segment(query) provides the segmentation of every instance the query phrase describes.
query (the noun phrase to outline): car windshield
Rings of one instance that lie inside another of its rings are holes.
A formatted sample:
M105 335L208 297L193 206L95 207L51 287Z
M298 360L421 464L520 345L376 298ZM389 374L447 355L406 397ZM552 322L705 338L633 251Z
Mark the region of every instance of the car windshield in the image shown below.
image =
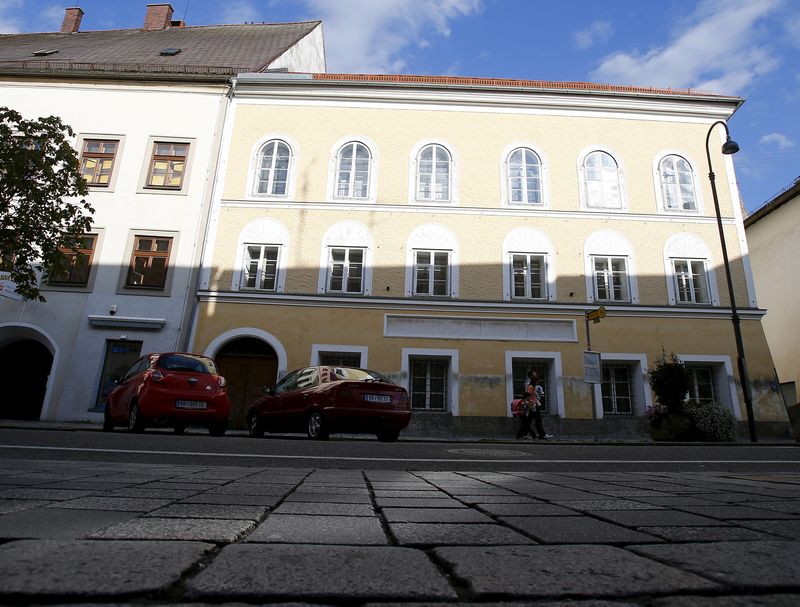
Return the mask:
M370 370L344 367L332 367L333 376L337 379L344 380L388 383L393 384L394 382L386 376L378 372Z
M169 354L160 357L158 362L157 367L168 371L182 371L195 373L212 374L216 374L216 369L212 360L202 357L180 354Z

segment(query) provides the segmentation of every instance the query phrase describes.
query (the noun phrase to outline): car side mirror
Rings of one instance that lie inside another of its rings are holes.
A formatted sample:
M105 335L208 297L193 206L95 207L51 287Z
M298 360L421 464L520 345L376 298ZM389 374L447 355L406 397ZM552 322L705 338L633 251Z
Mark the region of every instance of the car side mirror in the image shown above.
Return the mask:
M274 389L274 388L263 384L262 388L262 392L265 394L272 396L275 394Z

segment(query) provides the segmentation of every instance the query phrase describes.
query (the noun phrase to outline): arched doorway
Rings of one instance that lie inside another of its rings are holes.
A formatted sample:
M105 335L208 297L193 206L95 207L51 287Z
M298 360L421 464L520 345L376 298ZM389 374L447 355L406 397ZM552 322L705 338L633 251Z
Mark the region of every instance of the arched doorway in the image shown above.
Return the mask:
M22 339L0 346L0 366L6 378L13 378L4 387L4 396L0 401L0 419L36 420L40 418L47 387L47 383L53 361L53 356L46 346L33 339Z
M269 343L254 337L240 337L226 343L214 357L220 373L226 378L231 409L229 428L246 428L245 418L247 407L255 400L263 394L263 386L274 386L277 380L278 366L278 355Z

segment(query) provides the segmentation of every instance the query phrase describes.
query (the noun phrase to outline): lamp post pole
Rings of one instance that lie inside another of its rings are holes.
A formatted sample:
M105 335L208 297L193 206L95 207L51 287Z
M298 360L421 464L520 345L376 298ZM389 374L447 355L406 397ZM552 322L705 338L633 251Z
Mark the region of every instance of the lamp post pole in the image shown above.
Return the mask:
M709 147L709 143L712 132L717 125L721 125L725 128L726 140L722 147L722 153L728 155L733 154L739 151L739 146L731 140L727 124L722 120L714 122L709 129L706 139L706 149L709 172L709 176L722 250L724 266L730 301L731 315L737 351L737 366L745 404L750 438L751 442L757 442L753 405L748 378L744 348L740 325L740 319L737 308L731 272L720 209Z

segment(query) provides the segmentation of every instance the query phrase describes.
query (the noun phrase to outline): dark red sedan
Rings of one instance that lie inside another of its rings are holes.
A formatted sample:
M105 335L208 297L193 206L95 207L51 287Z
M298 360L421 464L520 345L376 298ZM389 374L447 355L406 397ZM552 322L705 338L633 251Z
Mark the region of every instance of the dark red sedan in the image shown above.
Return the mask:
M247 421L250 437L261 437L266 432L306 432L311 439L324 440L332 433L374 433L381 442L392 442L397 440L400 432L408 425L411 415L410 404L407 391L382 374L365 369L331 366L312 366L295 370L285 376L274 388L270 388L248 408Z
M116 426L127 426L131 432L142 432L147 426L173 426L176 433L182 434L187 426L206 426L212 436L222 436L226 433L230 408L225 378L219 375L213 360L200 354L174 353L147 354L137 361L116 381L117 385L108 397L105 408L103 429L110 432Z

